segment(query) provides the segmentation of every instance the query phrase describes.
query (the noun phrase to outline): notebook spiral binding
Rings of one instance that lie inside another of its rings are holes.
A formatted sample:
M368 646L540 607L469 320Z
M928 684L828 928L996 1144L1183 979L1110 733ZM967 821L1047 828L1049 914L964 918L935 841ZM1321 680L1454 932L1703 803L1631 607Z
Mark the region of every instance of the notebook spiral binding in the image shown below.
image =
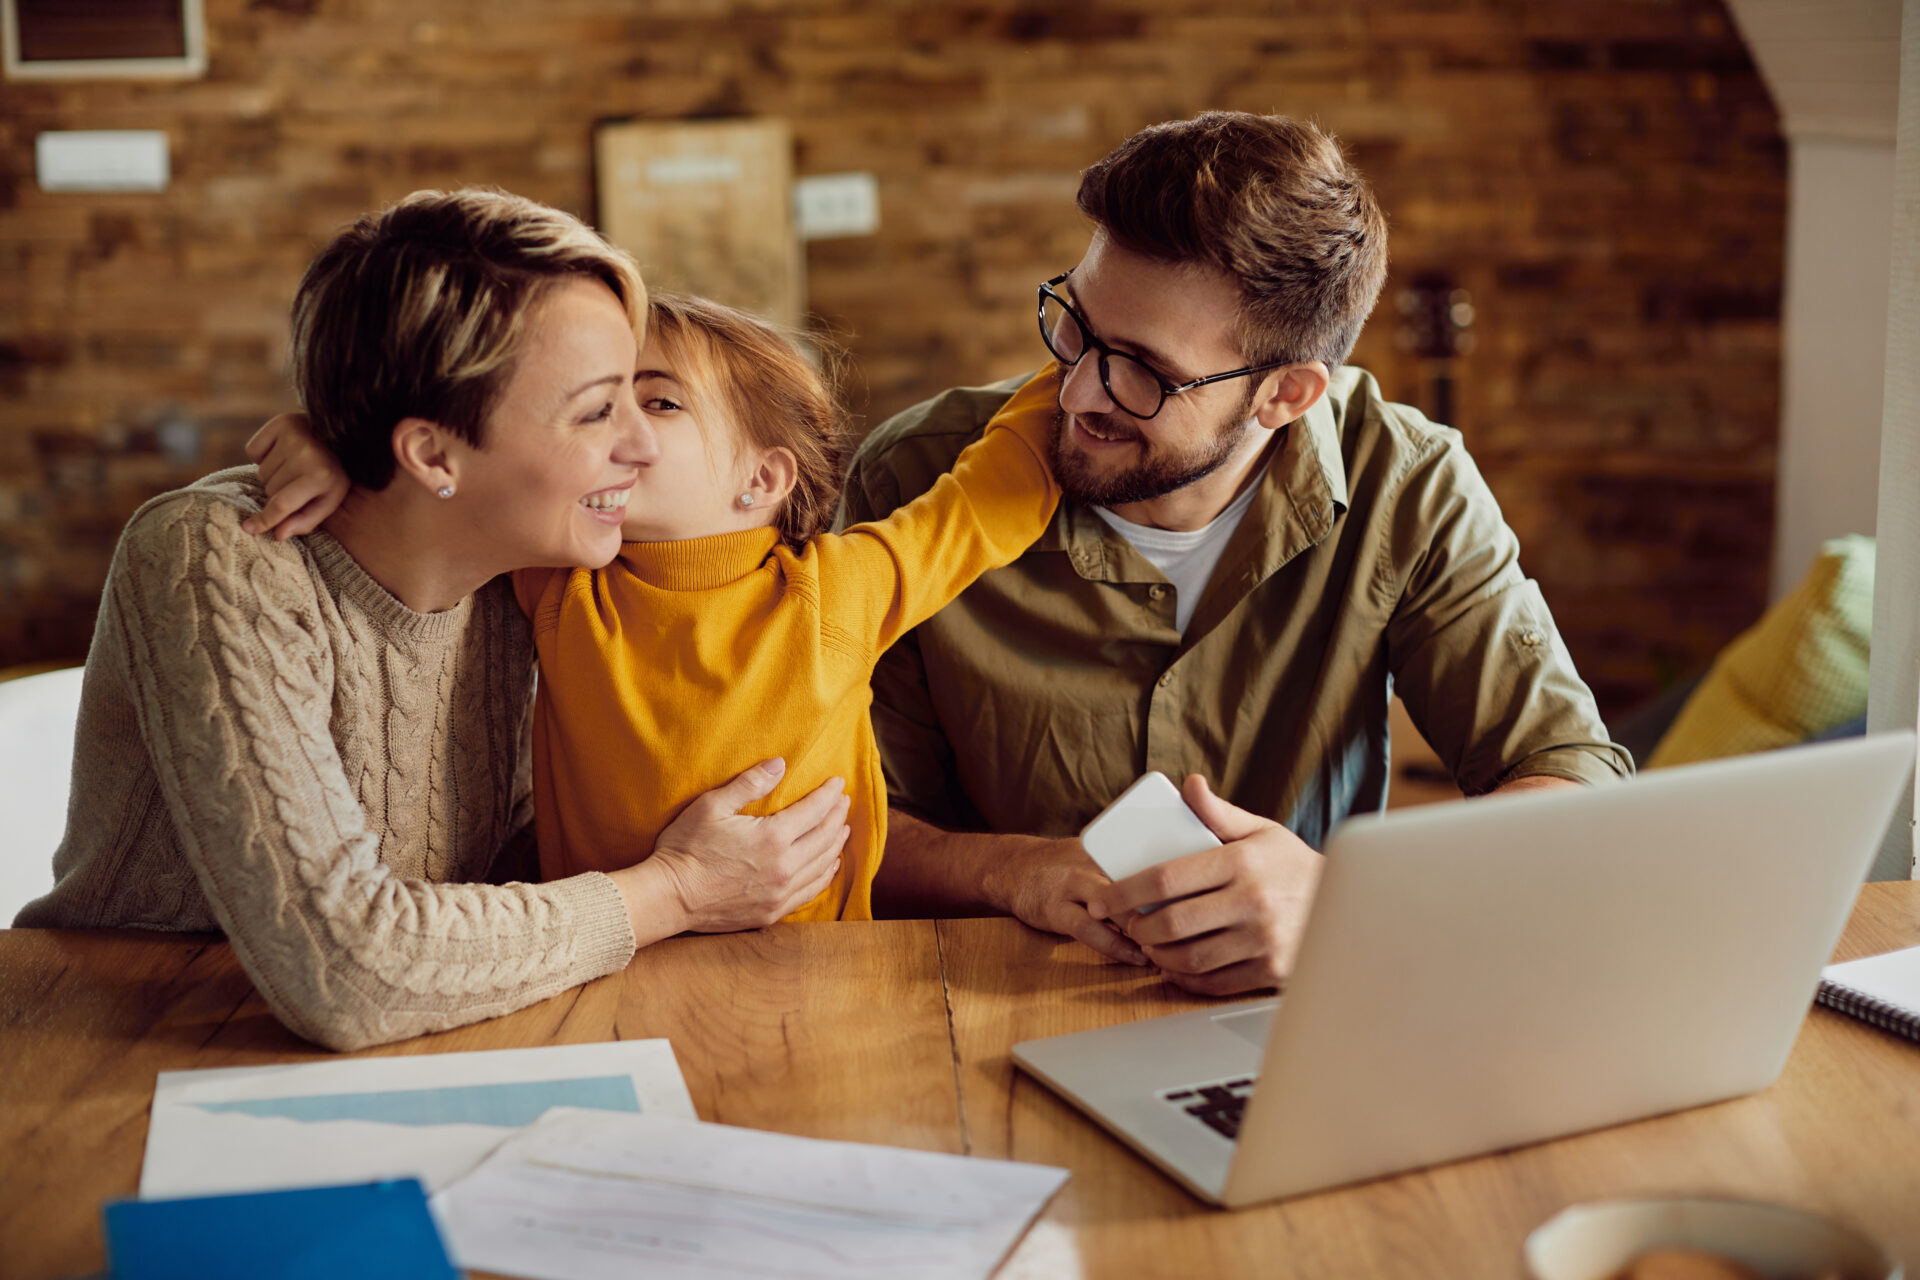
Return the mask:
M1820 982L1816 997L1818 1003L1905 1038L1920 1042L1920 1014L1892 1003L1875 998L1848 986L1827 979Z

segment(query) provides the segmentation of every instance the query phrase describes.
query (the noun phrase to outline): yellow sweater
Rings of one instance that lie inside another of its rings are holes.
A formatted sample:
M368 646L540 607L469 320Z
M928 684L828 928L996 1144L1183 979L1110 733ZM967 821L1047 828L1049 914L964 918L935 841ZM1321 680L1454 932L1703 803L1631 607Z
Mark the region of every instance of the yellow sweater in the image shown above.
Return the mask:
M1047 460L1056 411L1057 378L1049 371L1026 384L931 490L883 520L818 537L796 554L769 529L665 543L624 543L619 558L602 570L528 570L515 574L517 596L533 621L540 671L534 726L534 795L543 879L628 866L650 853L658 836L690 801L765 757L784 756L788 767L779 787L747 812L777 812L834 775L847 781L852 831L838 875L822 894L788 919L871 919L871 888L886 840L887 793L868 715L873 665L889 645L956 596L985 571L1010 563L1046 529L1060 497Z

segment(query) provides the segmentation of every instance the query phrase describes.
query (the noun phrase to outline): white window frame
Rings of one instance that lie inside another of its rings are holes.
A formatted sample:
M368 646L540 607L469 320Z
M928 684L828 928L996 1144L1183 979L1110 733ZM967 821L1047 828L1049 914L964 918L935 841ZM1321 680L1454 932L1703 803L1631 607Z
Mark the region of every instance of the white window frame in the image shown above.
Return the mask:
M16 0L0 0L0 44L4 45L4 76L10 80L31 80L193 78L204 75L207 69L206 36L203 0L179 0L186 53L181 57L22 60Z

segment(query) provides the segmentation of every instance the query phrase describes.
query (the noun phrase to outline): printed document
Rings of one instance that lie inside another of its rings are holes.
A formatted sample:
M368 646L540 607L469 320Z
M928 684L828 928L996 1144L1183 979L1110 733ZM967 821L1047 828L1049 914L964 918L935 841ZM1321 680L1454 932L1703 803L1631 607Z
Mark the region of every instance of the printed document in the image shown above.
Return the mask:
M142 1198L217 1194L416 1177L432 1192L464 1174L507 1137L556 1105L629 1114L694 1117L692 1102L667 1039L585 1045L327 1061L263 1067L161 1072L157 1081L140 1188Z
M835 1280L864 1276L893 1280L985 1280L1068 1176L1063 1169L879 1146L801 1138L648 1113L612 1114L556 1109L504 1143L473 1172L434 1197L433 1207L457 1266L541 1280L714 1280L729 1277Z

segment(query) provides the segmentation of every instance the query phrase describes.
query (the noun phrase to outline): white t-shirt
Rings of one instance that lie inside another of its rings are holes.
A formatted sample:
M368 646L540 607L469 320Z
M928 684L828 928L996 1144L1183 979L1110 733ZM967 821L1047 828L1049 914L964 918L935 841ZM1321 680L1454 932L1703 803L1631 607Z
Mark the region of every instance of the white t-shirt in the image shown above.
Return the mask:
M1171 531L1130 522L1101 506L1092 507L1096 514L1122 536L1172 584L1176 593L1175 629L1184 633L1215 567L1233 533L1244 516L1260 486L1252 482L1209 524L1194 531Z

